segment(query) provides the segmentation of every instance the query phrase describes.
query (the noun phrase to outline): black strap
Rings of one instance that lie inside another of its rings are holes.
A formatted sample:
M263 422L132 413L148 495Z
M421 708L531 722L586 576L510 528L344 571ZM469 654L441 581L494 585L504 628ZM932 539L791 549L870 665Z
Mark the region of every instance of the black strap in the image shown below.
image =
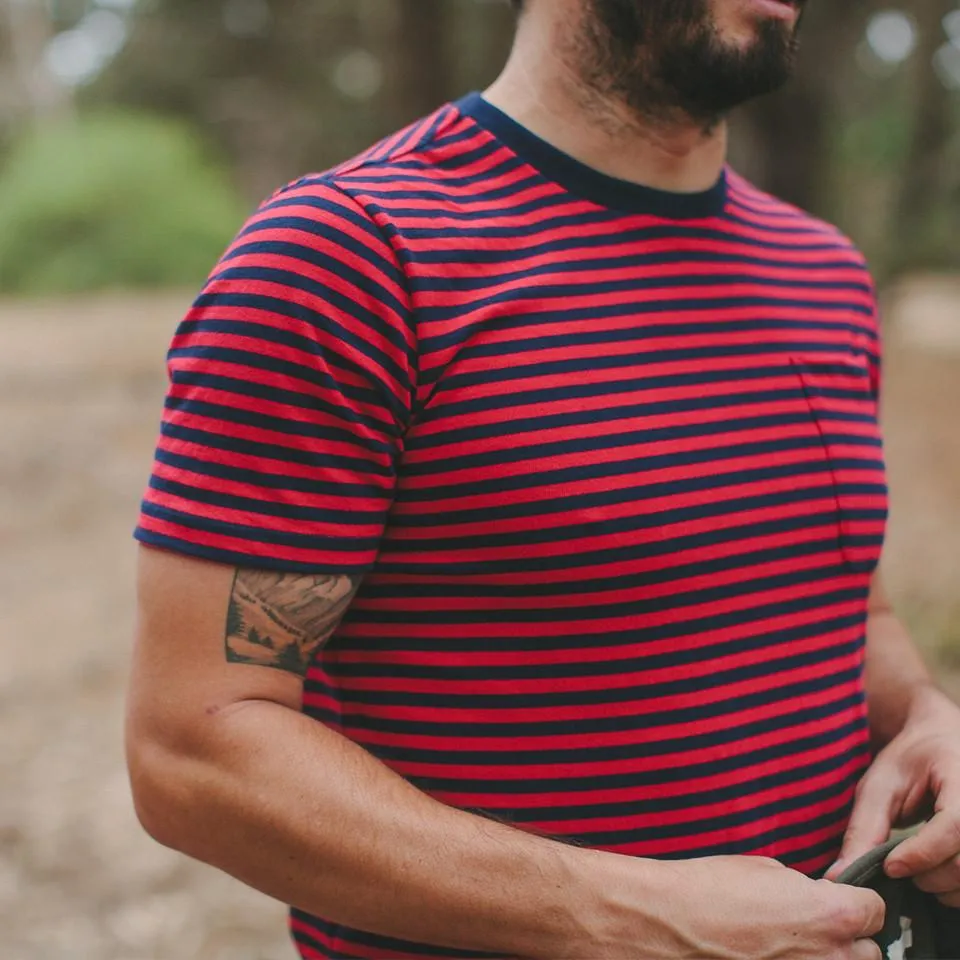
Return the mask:
M887 914L884 929L874 939L884 952L884 958L890 957L889 948L903 939L904 927L900 920L909 921L910 943L905 954L908 960L960 960L960 911L945 907L933 896L920 891L910 879L892 879L883 871L883 865L889 855L905 838L891 840L863 856L843 871L836 882L872 889L879 893L887 904Z

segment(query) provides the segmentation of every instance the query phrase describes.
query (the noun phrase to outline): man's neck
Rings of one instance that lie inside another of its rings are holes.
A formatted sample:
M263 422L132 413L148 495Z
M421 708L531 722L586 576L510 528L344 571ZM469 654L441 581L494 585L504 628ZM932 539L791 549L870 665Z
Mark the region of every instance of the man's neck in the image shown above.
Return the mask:
M713 187L721 175L727 152L727 125L723 121L707 131L683 117L670 123L641 119L623 103L596 90L580 76L569 53L564 54L562 42L550 42L550 35L522 23L513 53L501 76L484 94L487 100L533 133L570 156L604 174L638 184L671 192L694 193Z

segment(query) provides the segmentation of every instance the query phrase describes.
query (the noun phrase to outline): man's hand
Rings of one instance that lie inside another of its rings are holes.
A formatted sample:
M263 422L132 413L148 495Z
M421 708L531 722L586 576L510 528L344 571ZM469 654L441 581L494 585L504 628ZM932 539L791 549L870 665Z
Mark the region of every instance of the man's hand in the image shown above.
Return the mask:
M736 856L655 863L653 877L638 885L632 871L644 868L625 858L596 853L604 881L595 885L605 893L602 908L590 914L604 919L604 925L587 942L563 955L571 960L708 960L774 960L881 960L881 951L870 938L882 929L885 911L883 899L872 891L810 879L770 859Z
M933 816L915 836L902 843L888 858L884 866L889 877L912 877L922 890L936 895L945 905L960 908L960 708L934 688L921 691L902 731L882 750L859 785L856 802L840 858L827 875L832 879L859 857L887 840L894 826L910 826L932 811Z

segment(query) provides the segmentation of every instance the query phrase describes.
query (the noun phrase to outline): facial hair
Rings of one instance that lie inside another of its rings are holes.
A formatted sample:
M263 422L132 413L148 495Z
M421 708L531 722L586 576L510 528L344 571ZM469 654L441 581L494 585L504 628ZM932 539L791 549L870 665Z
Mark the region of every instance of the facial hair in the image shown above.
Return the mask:
M797 49L797 30L770 18L759 23L755 41L745 49L723 42L711 15L708 0L587 0L579 56L581 77L594 92L617 99L641 120L663 123L692 122L709 129L739 104L780 88L792 75Z

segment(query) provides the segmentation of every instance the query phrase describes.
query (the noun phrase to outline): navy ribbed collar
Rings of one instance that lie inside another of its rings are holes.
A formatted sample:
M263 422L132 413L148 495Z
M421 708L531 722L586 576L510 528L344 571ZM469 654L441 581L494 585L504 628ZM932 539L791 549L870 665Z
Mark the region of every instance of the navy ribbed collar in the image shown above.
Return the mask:
M725 208L728 185L725 171L715 185L706 191L694 193L675 193L641 185L609 176L579 161L546 142L475 92L459 100L455 105L462 114L471 118L544 176L562 186L571 193L609 208L671 219L707 218L721 214Z

